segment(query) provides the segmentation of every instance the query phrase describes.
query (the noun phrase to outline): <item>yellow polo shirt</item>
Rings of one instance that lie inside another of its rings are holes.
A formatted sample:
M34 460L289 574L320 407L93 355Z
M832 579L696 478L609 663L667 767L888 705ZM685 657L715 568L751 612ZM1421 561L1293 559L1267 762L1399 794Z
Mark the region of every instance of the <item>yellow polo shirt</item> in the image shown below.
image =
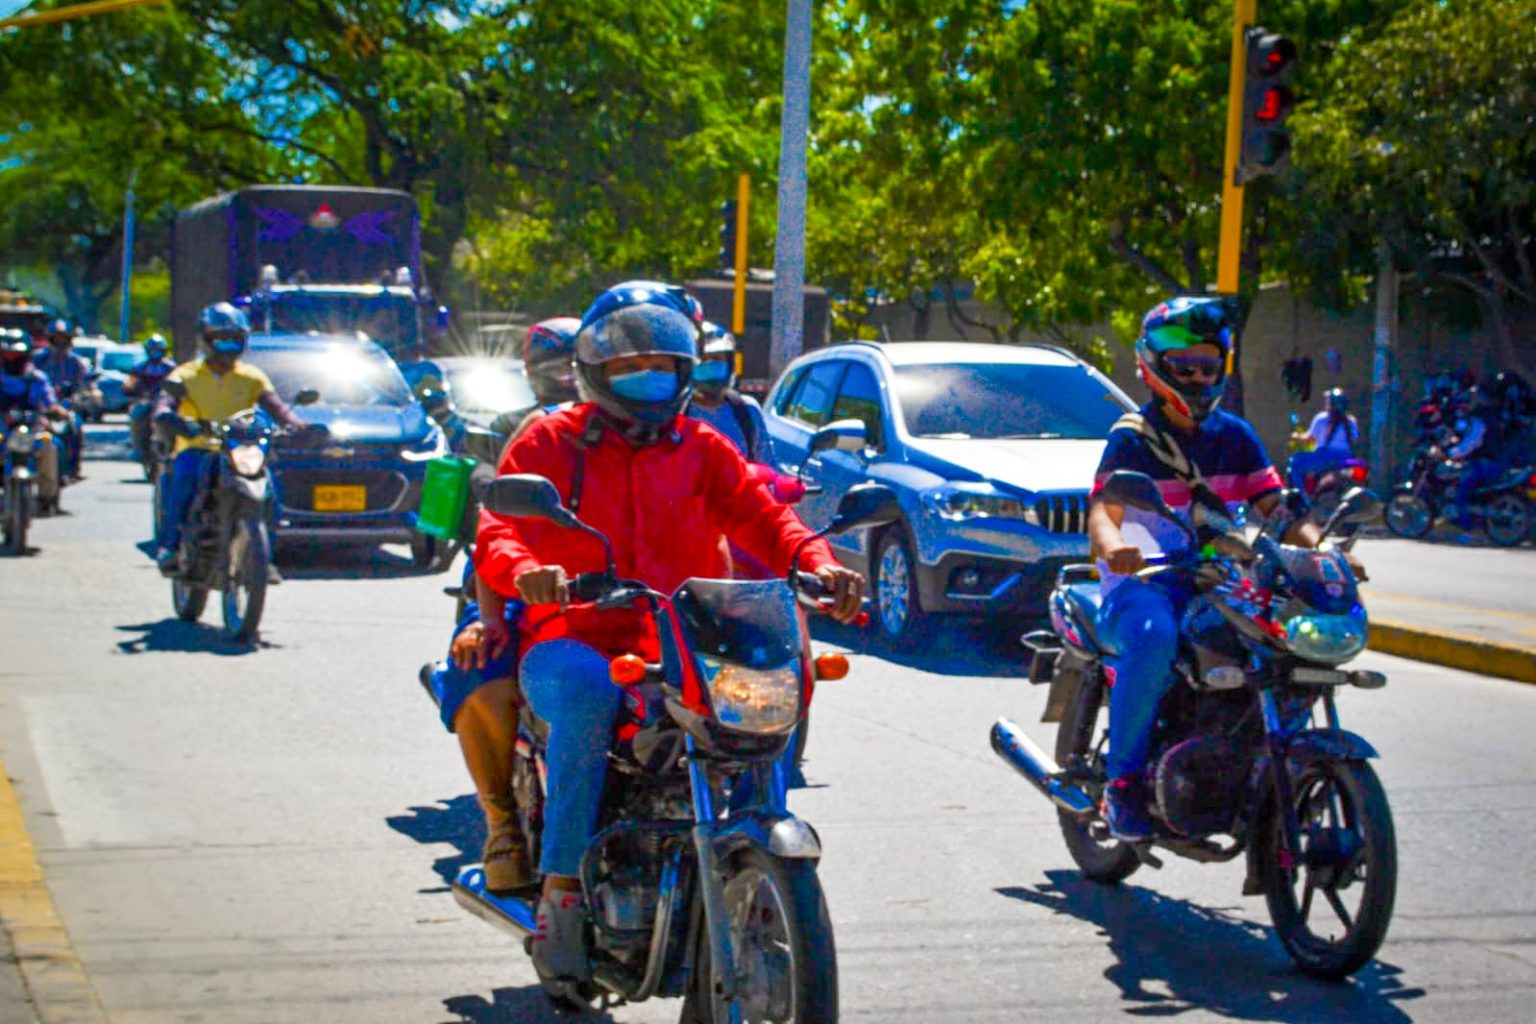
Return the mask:
M219 374L204 361L199 359L178 365L166 378L183 384L185 393L178 406L178 414L187 418L217 422L227 420L239 412L255 407L261 394L275 390L271 381L261 369L238 360L228 372ZM175 454L194 447L217 451L217 441L207 437L188 438L178 436L175 448Z

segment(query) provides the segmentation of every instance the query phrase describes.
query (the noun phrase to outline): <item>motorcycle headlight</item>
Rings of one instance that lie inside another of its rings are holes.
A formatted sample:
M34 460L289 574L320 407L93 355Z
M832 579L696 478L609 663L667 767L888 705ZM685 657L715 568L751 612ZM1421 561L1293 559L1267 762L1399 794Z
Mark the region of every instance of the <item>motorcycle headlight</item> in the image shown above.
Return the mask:
M1286 647L1294 654L1311 661L1334 664L1345 662L1365 649L1368 630L1367 616L1363 607L1358 605L1347 614L1302 613L1284 620Z
M1033 506L1017 499L998 495L958 490L943 489L927 494L927 503L931 510L944 519L958 521L979 518L994 518L1018 520L1038 526L1038 517Z
M21 455L28 454L32 450L34 438L30 432L23 428L17 428L6 437L6 447L11 453Z
M403 448L400 455L406 460L414 462L428 461L448 455L448 444L444 431L434 426L421 441Z
M786 732L795 725L799 715L801 682L795 661L773 669L754 669L708 657L700 657L711 706L719 723L732 731L759 734L776 734Z
M254 444L242 444L232 449L229 454L231 464L237 474L247 477L255 477L260 475L264 467L266 459L266 453L260 445Z

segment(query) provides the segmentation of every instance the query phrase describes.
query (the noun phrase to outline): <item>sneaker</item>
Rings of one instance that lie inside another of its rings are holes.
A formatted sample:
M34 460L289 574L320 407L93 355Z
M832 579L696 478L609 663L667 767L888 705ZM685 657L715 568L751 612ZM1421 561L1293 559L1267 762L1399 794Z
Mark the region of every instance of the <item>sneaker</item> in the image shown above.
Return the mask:
M487 820L487 837L483 850L483 861L487 890L496 893L510 892L530 885L536 880L528 859L526 840L521 828L515 805L511 799L482 797Z
M1143 842L1150 838L1152 829L1141 787L1133 777L1122 777L1111 781L1106 788L1100 810L1111 834L1118 840L1131 843Z
M531 957L537 973L543 981L568 980L586 980L590 975L585 938L586 912L581 894L573 891L555 891L552 896L541 899L537 910L536 930L530 941Z
M174 577L179 569L179 554L174 548L161 547L155 552L154 559L161 575L167 577Z

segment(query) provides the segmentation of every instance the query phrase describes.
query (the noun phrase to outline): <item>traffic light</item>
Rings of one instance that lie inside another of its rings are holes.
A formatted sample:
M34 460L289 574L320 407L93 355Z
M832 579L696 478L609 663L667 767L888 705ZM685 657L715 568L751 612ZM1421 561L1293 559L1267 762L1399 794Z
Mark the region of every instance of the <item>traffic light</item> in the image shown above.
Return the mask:
M720 247L718 261L720 267L726 269L734 268L736 259L737 239L737 202L732 199L721 204L720 209L722 220L720 231Z
M1253 27L1246 32L1246 63L1241 151L1237 174L1238 185L1263 175L1276 173L1286 165L1290 149L1290 137L1284 123L1295 104L1295 97L1288 84L1297 59L1297 48L1289 39L1259 27Z

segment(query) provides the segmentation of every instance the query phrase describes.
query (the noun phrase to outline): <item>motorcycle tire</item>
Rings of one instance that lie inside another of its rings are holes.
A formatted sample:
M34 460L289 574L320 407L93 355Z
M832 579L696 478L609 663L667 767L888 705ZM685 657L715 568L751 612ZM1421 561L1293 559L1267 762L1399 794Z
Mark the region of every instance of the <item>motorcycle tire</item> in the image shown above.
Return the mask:
M225 638L243 643L254 641L257 635L267 590L271 551L265 524L258 519L247 518L237 522L229 543L227 577L222 596L222 613Z
M194 622L200 617L205 607L208 595L207 588L190 585L179 579L173 579L172 584L173 607L178 620L185 622Z
M1058 810L1059 824L1069 852L1086 879L1104 885L1118 884L1137 870L1142 864L1132 847L1108 836L1107 827L1099 820L1084 822L1062 810ZM1055 752L1056 762L1063 768L1088 764L1094 748L1105 691L1101 674L1092 667L1083 672L1083 677L1058 728ZM1084 787L1096 803L1101 799L1104 780L1101 772L1095 772L1093 784Z
M809 723L809 710L797 725L791 741L793 749L792 763L797 767L804 763L805 751L808 743Z
M1522 543L1530 532L1532 523L1531 504L1517 494L1505 493L1495 497L1484 508L1483 521L1484 529L1491 541L1500 547L1513 547Z
M1397 878L1397 856L1393 820L1383 787L1371 766L1362 761L1313 761L1301 768L1292 785L1302 830L1304 852L1294 874L1282 871L1280 854L1281 819L1272 809L1256 829L1255 850L1271 919L1282 944L1302 972L1321 979L1340 980L1356 972L1374 957L1385 937L1392 916ZM1307 861L1325 834L1342 831L1357 837L1360 846L1346 864L1307 865ZM1313 917L1321 911L1344 929L1341 937L1322 936L1312 929ZM1361 902L1352 915L1344 908L1341 893L1355 886L1362 887ZM1319 829L1309 820L1315 811L1348 824L1346 828L1327 826ZM1325 899L1315 899L1320 887Z
M1426 535L1434 523L1436 512L1433 505L1417 494L1400 492L1391 496L1384 511L1384 519L1389 530L1396 535L1409 539L1419 539Z
M780 859L755 846L737 852L725 866L724 887L734 952L748 951L743 967L765 969L772 965L787 969L788 977L757 979L738 971L738 996L763 1004L743 1006L742 1019L780 1024L836 1024L838 1017L838 993L835 943L827 907L813 860ZM680 1020L681 1024L726 1024L729 1010L713 991L712 953L701 909L696 931L697 947ZM776 932L771 938L762 933L769 928Z
M27 536L30 523L31 499L30 487L23 481L13 477L7 482L6 509L4 520L5 545L13 556L25 555L27 548Z

